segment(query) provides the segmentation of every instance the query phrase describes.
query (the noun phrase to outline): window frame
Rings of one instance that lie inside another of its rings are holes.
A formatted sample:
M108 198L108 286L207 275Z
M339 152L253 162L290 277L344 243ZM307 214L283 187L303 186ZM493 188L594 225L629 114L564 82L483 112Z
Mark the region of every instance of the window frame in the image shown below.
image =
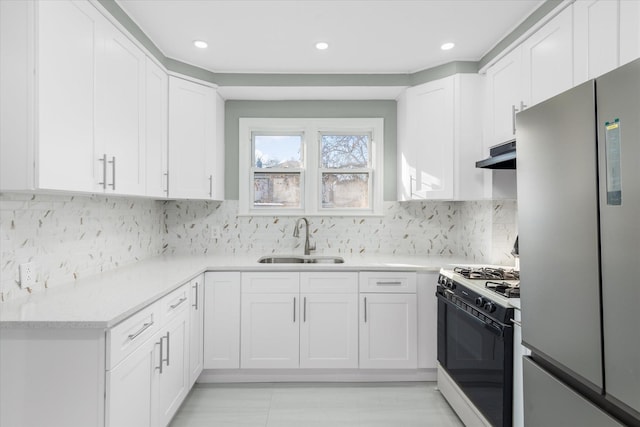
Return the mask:
M383 196L384 176L383 171L384 135L384 118L239 118L239 216L383 216ZM343 169L321 168L321 134L348 134L370 133L369 168ZM293 208L255 207L253 179L256 170L260 172L279 172L288 173L300 171L301 187L301 208ZM302 134L303 169L278 168L258 169L253 162L255 150L253 137L256 133L261 135L286 134ZM322 203L322 173L369 173L369 208L323 208Z

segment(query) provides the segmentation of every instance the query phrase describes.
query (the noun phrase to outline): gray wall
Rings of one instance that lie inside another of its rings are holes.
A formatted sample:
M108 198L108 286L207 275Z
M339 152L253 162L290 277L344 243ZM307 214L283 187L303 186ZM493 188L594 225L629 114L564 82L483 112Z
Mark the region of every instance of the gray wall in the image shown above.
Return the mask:
M239 156L239 118L243 117L252 118L361 118L380 117L384 118L384 201L393 201L397 199L396 192L396 165L397 103L393 100L347 101L244 101L230 100L225 102L225 200L239 200L239 178L238 174Z

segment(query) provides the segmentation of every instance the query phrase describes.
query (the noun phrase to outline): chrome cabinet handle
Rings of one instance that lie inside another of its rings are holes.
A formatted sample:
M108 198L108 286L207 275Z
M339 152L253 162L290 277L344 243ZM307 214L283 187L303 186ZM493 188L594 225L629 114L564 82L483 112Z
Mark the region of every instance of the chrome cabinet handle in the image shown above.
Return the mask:
M112 164L112 184L108 184L114 191L116 188L116 184L115 186L116 180L116 158L117 157L113 156L111 161L107 162L111 164Z
M145 331L153 325L155 323L152 321L150 322L144 323L140 330L132 334L128 335L128 339L130 340L134 340L136 338Z
M195 301L192 305L197 311L198 309L198 282L196 282L195 285L192 286L193 289L195 289Z
M169 182L169 175L168 171L163 174L166 178L166 187L163 191L163 192L168 194Z
M517 109L515 105L512 105L512 134L514 134L515 136L516 128L515 117L516 113L520 111L520 110Z
M209 196L210 198L214 197L212 195L212 183L213 177L211 174L209 177Z
M166 358L164 361L166 362L166 366L169 366L170 364L170 333L171 332L167 331L166 338Z
M160 361L159 366L154 369L159 370L159 373L162 374L163 370L163 360L164 362L163 355L163 341L165 337L163 336L161 337L160 338L160 343L159 341L160 351L159 355L160 357Z
M294 297L293 300L293 321L295 324L296 320L296 297Z
M377 281L376 284L380 286L398 286L402 285L402 282L400 281Z
M364 297L364 321L366 324L367 320L367 297Z
M303 302L303 322L306 322L306 297L304 297Z
M182 297L178 302L170 306L171 309L174 309L180 305L188 299L186 297Z
M107 166L107 155L103 153L103 157L97 160L103 163L103 173L102 182L97 183L103 186L103 189L106 189L107 183L107 170L106 172Z

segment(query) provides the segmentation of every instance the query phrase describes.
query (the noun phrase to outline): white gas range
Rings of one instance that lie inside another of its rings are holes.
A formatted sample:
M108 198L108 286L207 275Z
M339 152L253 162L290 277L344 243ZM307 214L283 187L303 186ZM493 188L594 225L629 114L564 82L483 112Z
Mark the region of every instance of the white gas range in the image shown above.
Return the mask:
M517 379L514 385L514 374L518 369L520 338L514 319L520 314L513 307L519 307L519 273L511 268L482 265L454 266L440 270L436 295L438 299L438 385L442 393L466 425L479 425L507 427L519 424L521 400L519 393L521 386Z

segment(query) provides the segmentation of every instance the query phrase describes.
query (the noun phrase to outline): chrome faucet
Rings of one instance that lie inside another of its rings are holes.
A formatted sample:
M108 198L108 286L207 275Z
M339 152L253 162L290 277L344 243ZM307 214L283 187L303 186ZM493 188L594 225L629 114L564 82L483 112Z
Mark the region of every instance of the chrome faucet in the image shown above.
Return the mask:
M306 228L306 233L304 251L304 255L310 255L310 251L317 249L315 244L310 244L309 237L309 222L306 218L302 217L297 220L293 233L293 237L299 237L299 229L301 221L304 221Z

